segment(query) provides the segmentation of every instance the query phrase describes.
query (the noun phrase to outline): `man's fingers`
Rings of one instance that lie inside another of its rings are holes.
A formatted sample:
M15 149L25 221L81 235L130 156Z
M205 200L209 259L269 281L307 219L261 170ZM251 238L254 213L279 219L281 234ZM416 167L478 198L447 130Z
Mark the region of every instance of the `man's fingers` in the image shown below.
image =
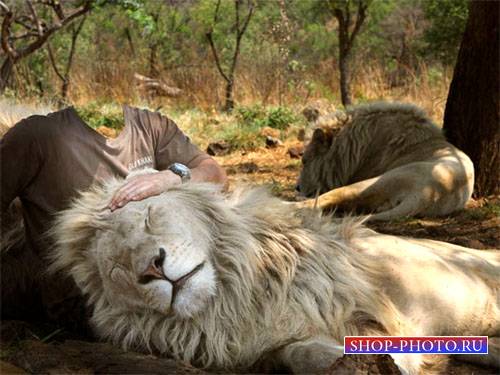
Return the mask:
M119 197L118 195L116 199L110 208L113 210L117 208L122 207L131 201L136 201L141 200L154 195L157 195L159 192L155 190L155 185L148 182L143 181L132 185L121 191Z
M165 174L161 174L161 172L154 174L135 176L132 178L115 192L108 206L112 211L123 206L130 201L135 201L144 199L159 194L166 189L169 184L173 185L176 183L180 183L180 178L176 175L169 171L169 173Z
M113 196L110 202L109 207L113 210L117 207L120 202L124 201L129 194L136 189L136 186L140 184L140 181L135 180L133 181L128 182L118 189Z

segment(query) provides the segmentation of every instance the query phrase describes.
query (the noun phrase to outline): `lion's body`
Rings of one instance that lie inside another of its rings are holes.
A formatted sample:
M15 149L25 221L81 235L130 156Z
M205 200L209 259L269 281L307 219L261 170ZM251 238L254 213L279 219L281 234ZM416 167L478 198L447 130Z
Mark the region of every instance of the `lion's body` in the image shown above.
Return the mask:
M264 358L271 357L297 371L311 371L315 366L326 367L339 355L337 343L341 343L345 335L370 334L406 335L481 335L500 336L499 289L500 255L495 251L478 251L434 241L407 239L381 235L349 220L336 224L329 219L308 215L258 190L224 199L220 194L200 185L185 185L168 191L160 196L132 203L112 213L103 209L119 182L86 193L58 218L54 231L57 245L54 260L54 269L66 269L87 296L94 309L92 319L98 335L127 347L154 350L200 366L222 369L247 369ZM201 270L174 296L173 285L159 279L143 285L137 282L150 257L159 251L166 251L166 260L162 270L172 280L201 262ZM398 365L411 372L418 372L423 364L421 356L397 358ZM165 311L163 298L168 295L171 299Z
M318 192L323 193L318 202L320 207L335 207L373 212L379 212L371 216L376 220L388 220L409 215L441 216L463 208L473 192L474 174L474 167L469 157L446 141L442 133L422 111L411 105L392 103L377 103L355 107L348 111L342 127L333 138L313 137L304 154L304 166L300 179L301 191L306 195L313 196ZM301 205L314 206L314 201L308 201Z

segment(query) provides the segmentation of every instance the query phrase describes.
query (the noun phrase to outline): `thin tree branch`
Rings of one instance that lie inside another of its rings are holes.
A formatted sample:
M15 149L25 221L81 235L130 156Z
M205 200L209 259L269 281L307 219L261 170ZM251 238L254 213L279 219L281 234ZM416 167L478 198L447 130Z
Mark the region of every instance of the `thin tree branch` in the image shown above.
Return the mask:
M68 57L68 62L66 68L65 75L66 79L68 78L69 74L72 64L74 53L76 49L76 45L77 39L82 29L87 17L85 14L75 30L73 30L72 35L72 39L69 56Z
M32 21L35 25L39 36L42 37L43 35L43 30L42 25L40 21L36 11L31 1L32 0L26 0L26 3L30 12L32 17Z
M49 5L51 6L58 17L60 21L64 20L65 18L64 10L63 9L60 2L57 2L51 1Z
M232 81L235 69L240 50L241 40L246 30L253 13L253 1L249 0L248 5L249 9L245 20L243 26L241 30L239 28L239 6L236 7L237 15L236 39L236 44L231 67L230 72L230 77ZM235 0L235 3L238 4L240 0Z
M354 28L349 38L349 44L352 45L355 38L359 32L364 21L366 17L366 11L368 7L368 2L361 0L359 0L356 20Z
M76 18L90 11L91 7L92 0L87 0L84 5L73 12L60 22L45 30L41 36L34 42L18 52L18 59L26 56L33 52L42 46L53 33L68 24Z
M235 26L236 34L239 35L240 29L239 31L240 15L240 0L234 0L235 8Z
M209 43L216 65L217 68L219 72L226 82L230 81L228 77L223 70L220 61L215 45L213 38L213 27L215 26L218 21L219 10L221 1L222 0L218 0L216 6L214 13L214 16L213 23L209 32L206 33L207 41L208 39Z
M348 26L346 23L345 16L343 12L340 8L334 8L333 13L339 24L339 48L344 52L349 50L348 41Z
M213 25L212 26L217 24L218 20L219 8L220 8L221 0L218 0L216 6L214 13Z
M28 32L26 32L26 33L18 35L12 36L11 35L10 39L15 40L23 39L28 38L38 37L38 33Z
M217 68L222 77L229 83L229 79L223 70L221 66L219 58L214 44L212 36L212 32L207 32L206 36L209 42L216 65Z
M10 60L14 61L18 59L18 53L9 42L10 28L14 17L12 12L8 11L5 15L2 22L1 35L1 44L2 48L5 52Z
M64 82L65 80L65 78L60 72L55 61L50 43L51 42L47 42L47 48L49 59L49 60L54 71L59 78Z
M245 32L248 26L250 20L253 14L254 9L254 5L253 0L248 0L249 6L249 11L245 20L240 34L243 35Z
M351 16L350 4L351 0L346 0L344 4L344 11L345 19L346 29L347 37L349 34L349 29L352 23Z
M10 11L10 10L6 4L2 1L0 1L0 8L2 11L2 13L9 13Z

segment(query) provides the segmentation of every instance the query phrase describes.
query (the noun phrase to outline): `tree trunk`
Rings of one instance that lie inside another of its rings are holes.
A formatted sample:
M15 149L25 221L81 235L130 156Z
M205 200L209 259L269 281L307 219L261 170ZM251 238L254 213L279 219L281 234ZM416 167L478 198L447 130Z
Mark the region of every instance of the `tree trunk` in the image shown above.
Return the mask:
M224 110L227 112L231 112L234 107L233 90L234 83L234 79L232 76L229 81L228 80L226 86L225 103Z
M7 87L10 78L14 65L13 61L9 58L7 57L3 63L0 69L0 95L4 92Z
M344 107L351 105L352 103L350 88L350 51L342 51L342 48L339 53L339 62L340 80L341 100Z
M157 55L158 43L154 43L154 44L150 46L149 65L149 77L154 78L158 78L159 75L157 67Z
M443 130L449 141L462 150L472 159L475 167L475 196L483 196L500 193L500 105L499 98L500 76L498 58L500 53L499 46L499 32L498 21L500 16L498 1L471 1L469 16L459 52L450 89L445 111Z
M67 97L69 86L69 77L67 77L63 82L61 88L61 97L63 101L65 101Z

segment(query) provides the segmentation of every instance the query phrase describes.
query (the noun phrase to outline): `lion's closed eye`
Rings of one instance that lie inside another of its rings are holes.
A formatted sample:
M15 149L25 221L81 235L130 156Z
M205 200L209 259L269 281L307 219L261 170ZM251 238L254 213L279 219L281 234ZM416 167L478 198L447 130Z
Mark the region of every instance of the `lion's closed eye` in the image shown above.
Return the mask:
M152 232L152 228L151 211L151 206L148 206L148 209L146 217L144 221L145 228L146 232L150 233Z
M150 206L148 206L146 216L144 220L144 226L146 233L153 235L155 234L159 234L160 229L157 220L154 218L157 218L159 214L158 210L153 208Z
M126 284L130 283L128 281L127 272L123 265L117 264L115 264L111 269L109 274L111 281L112 281L118 284Z

